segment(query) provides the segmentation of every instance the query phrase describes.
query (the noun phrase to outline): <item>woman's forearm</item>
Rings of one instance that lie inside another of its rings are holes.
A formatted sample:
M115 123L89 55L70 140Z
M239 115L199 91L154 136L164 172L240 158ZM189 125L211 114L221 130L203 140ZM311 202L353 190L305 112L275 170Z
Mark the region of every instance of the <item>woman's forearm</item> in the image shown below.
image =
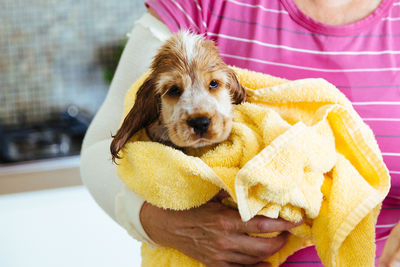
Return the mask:
M111 140L111 134L115 134L119 126L121 119L125 94L130 87L141 75L147 71L153 56L158 48L163 42L171 34L167 27L149 14L145 14L136 24L130 35L130 37L122 55L116 72L106 98L91 124L87 132L82 146L81 157L81 175L84 183L96 201L112 218L120 223L132 236L141 241L149 241L140 223L139 214L143 201L140 197L128 190L116 174L116 166L112 163L109 148Z
M270 266L262 260L264 260L282 248L287 241L288 235L286 231L299 224L290 223L281 219L270 219L263 216L257 216L247 222L242 221L238 211L229 208L220 203L217 198L197 208L193 208L189 210L177 211L159 208L148 203L144 203L141 213L141 218L144 228L149 236L159 245L174 248L183 253L201 262L208 267L219 266L242 266L243 264L261 267L262 266ZM285 231L281 234L272 238L249 237L248 233L261 233L280 232Z

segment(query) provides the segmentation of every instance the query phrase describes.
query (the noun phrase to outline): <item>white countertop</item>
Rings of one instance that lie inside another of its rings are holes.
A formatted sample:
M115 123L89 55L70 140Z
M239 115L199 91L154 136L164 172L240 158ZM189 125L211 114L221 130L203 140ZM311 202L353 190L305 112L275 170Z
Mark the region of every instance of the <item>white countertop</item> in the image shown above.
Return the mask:
M140 266L140 243L134 240L117 224L100 209L83 186L64 188L6 195L0 195L0 266L9 267L87 267L108 267L112 266L121 267L135 267Z
M18 163L6 164L0 164L0 177L8 175L17 174L37 172L54 170L71 168L75 168L79 167L80 163L80 155L75 155L77 156L62 157L51 159L47 159L31 161Z

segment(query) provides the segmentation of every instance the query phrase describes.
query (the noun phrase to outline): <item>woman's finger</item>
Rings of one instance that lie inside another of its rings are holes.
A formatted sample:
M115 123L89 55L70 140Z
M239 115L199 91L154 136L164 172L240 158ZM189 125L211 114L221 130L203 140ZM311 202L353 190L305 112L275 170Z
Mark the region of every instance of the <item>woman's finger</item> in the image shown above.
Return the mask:
M259 261L264 260L272 255L281 249L287 242L289 234L288 232L283 232L279 235L271 238L255 237L243 235L237 237L238 246L235 251L252 256L257 257Z
M294 227L295 227L303 223L302 222L294 223L281 219L272 219L262 216L257 216L246 222L241 221L236 221L236 228L239 232L246 233L267 233L287 231Z

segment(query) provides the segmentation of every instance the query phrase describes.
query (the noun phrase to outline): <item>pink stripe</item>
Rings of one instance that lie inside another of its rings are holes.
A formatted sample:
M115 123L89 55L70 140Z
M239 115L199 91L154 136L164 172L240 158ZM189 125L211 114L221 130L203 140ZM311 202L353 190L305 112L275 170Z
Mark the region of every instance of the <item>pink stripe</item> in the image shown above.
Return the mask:
M395 204L399 204L400 207L400 195L398 196L392 195L388 195L388 196L387 198L392 201L395 202L397 203Z
M379 225L395 224L400 221L400 214L399 210L382 210L378 218L377 223ZM386 231L389 229L383 229ZM397 206L400 208L400 205ZM381 232L383 231L382 229Z
M400 174L399 167L400 169L399 165L397 168L393 170L394 169L389 169L389 173L392 179L391 188L389 195L391 195L400 196Z
M314 246L313 246L301 250L296 252L295 254L289 257L289 258L285 261L290 263L285 263L280 266L283 266L287 267L294 266L305 266L303 267L310 266L324 266L320 263L320 259L317 254Z
M371 106L363 105L358 105L354 107L356 111L360 114L361 117L366 118L396 118L400 119L400 105L369 105ZM396 99L394 95L391 100ZM394 89L392 94L396 94ZM358 99L350 99L354 101ZM376 100L373 98L371 98L371 100Z
M395 92L400 88L394 87L387 87L381 88L378 84L376 88L359 89L357 88L355 89L350 87L350 88L341 89L342 92L348 97L352 100L356 102L362 102L369 101L374 98L374 101L391 101L396 98L398 93ZM358 85L353 83L351 84L355 87ZM399 116L400 118L400 114L399 112Z
M389 170L393 169L398 169L400 165L400 156L385 156L384 154L383 158L386 165Z
M391 194L387 196L384 203L391 206L393 208L398 207L400 210L400 202L398 198L399 196L400 198L400 193L399 191L395 192L393 190L389 193ZM399 221L400 221L400 217L398 215L400 212L398 209L395 218L394 216L390 217L389 218L387 223L392 222L390 223L395 223ZM394 211L392 210L383 210L382 214L386 214L387 211Z
M400 136L396 136L398 137L378 137L376 138L379 146L382 151L391 151L398 152L400 155Z
M286 11L277 9L273 9L265 7L262 3L250 3L237 0L223 0L237 6L233 8L239 7L246 8L260 9L265 12L279 13L283 12L283 13L288 15L288 13Z
M260 5L264 7L264 8L273 9L282 9L282 6L279 1L261 0L235 0L235 1L249 4L249 3L253 5ZM222 0L225 1L227 0Z
M399 174L391 174L392 178L395 178L391 180L394 180L391 185L390 191L386 199L385 200L384 204L390 206L396 206L400 207L400 179L397 179L393 176L397 176L397 178L400 178ZM400 211L399 214L400 216Z
M368 121L370 120L364 122L368 125L369 125L376 135L400 135L400 121ZM363 116L366 117L370 117L368 116Z

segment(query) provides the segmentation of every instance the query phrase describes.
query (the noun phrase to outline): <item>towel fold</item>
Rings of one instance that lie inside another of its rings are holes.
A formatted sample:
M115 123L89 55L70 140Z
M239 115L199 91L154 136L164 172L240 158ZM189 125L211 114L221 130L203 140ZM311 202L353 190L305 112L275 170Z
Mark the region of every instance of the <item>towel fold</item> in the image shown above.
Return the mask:
M230 137L224 143L204 148L181 151L149 140L143 129L131 138L120 153L122 157L118 162L117 172L126 185L149 202L159 207L180 210L188 209L199 206L210 200L221 189L227 190L239 211L242 220L246 221L258 214L273 218L279 217L292 222L305 221L302 225L292 229L288 243L279 251L266 260L275 267L284 262L287 257L296 251L314 244L324 266L373 266L375 258L375 224L381 203L388 192L390 185L389 175L372 132L354 110L349 100L331 84L322 79L307 79L292 81L233 67L241 84L247 88L248 102L234 106L234 120ZM151 248L143 243L142 250L142 266L202 266L200 263L171 248ZM133 85L125 99L125 116L134 103L136 92L148 74L146 74Z

